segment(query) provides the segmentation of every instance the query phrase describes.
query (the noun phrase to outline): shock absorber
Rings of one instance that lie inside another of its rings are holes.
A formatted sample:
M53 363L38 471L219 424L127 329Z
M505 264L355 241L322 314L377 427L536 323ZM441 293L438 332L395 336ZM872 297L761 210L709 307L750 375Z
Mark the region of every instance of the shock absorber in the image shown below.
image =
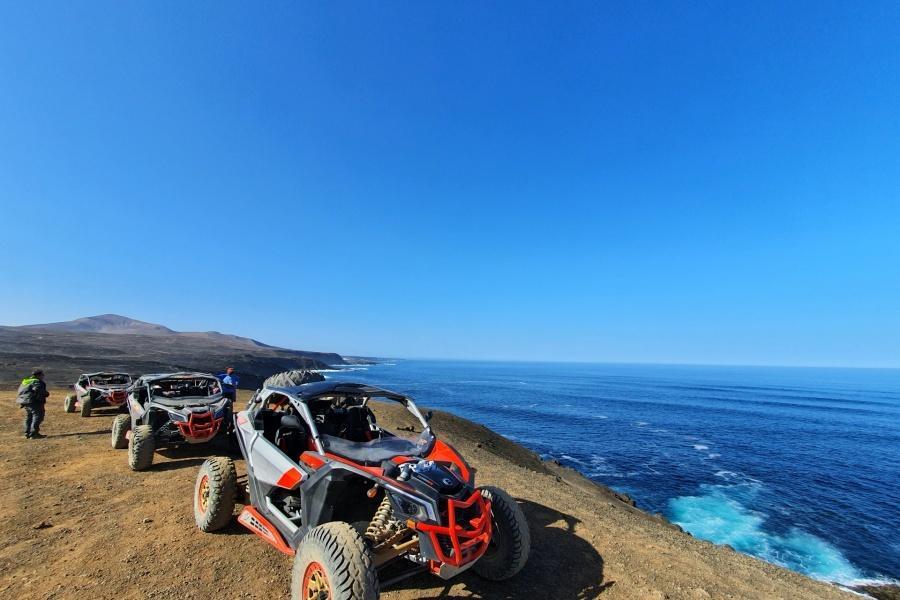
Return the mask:
M365 536L376 545L391 536L392 514L392 508L389 500L386 494L379 506L366 530Z

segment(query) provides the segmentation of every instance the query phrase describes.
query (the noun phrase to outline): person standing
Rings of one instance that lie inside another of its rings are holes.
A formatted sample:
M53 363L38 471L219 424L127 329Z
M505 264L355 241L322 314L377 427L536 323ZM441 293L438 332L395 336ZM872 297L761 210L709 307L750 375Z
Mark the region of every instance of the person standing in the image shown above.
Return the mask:
M222 393L223 397L229 398L232 402L236 401L237 388L239 384L239 377L234 372L234 367L228 367L224 373L219 375L220 381L221 379L223 391Z
M17 402L26 412L24 427L25 436L29 439L37 439L47 437L38 432L45 415L45 406L46 400L49 395L44 379L44 372L40 369L35 369L30 377L24 378L18 390Z

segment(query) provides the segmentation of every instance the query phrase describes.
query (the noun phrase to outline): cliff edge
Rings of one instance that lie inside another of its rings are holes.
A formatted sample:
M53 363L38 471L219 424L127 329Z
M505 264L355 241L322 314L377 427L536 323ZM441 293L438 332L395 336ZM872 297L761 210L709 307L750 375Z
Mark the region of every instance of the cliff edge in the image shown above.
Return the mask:
M203 534L194 527L191 502L196 471L209 450L198 448L156 455L153 469L142 474L129 471L125 452L110 448L109 427L113 416L98 413L89 418L61 412L65 390L55 389L49 401L43 440L26 441L19 432L21 412L15 405L13 392L0 392L0 477L13 484L0 487L0 586L0 597L21 598L288 598L291 561L235 524L220 534ZM566 468L543 462L533 453L483 427L451 414L436 412L432 423L439 435L454 445L477 471L478 482L506 488L521 504L532 532L532 554L523 572L505 583L486 582L470 572L447 582L425 575L405 580L383 591L384 599L445 598L522 599L701 599L714 598L818 600L859 598L833 586L687 535L674 526L632 507L626 499ZM381 423L389 427L408 427L399 411Z

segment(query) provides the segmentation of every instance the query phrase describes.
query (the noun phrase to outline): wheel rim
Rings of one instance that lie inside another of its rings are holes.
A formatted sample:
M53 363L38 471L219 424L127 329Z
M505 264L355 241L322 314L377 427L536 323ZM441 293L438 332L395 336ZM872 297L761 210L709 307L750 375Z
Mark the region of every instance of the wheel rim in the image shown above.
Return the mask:
M331 597L331 592L327 577L321 565L316 562L311 562L306 569L303 581L303 592L302 596L304 600L329 600Z
M208 476L204 475L201 480L198 489L197 499L198 501L198 507L201 513L205 514L207 510L209 498L209 493L210 489Z

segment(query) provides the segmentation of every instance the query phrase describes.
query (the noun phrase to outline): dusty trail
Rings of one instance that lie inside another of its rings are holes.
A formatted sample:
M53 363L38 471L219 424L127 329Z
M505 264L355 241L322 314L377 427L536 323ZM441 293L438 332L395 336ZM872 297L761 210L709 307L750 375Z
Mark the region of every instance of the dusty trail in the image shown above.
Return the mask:
M236 524L220 534L201 534L194 526L190 502L196 470L208 450L156 456L154 467L147 473L133 473L128 469L125 451L110 448L109 427L113 416L99 412L89 418L61 412L64 390L52 390L43 440L25 440L20 433L21 411L15 405L13 391L0 393L0 598L44 599L79 598L287 598L291 561ZM542 464L533 454L479 426L453 416L437 412L432 425L478 469L478 482L502 486L521 502L532 531L532 556L523 573L503 584L488 583L469 573L447 583L428 575L409 579L382 593L385 600L468 597L490 599L537 598L679 599L732 598L838 599L859 598L837 588L692 537L624 503L574 473Z

